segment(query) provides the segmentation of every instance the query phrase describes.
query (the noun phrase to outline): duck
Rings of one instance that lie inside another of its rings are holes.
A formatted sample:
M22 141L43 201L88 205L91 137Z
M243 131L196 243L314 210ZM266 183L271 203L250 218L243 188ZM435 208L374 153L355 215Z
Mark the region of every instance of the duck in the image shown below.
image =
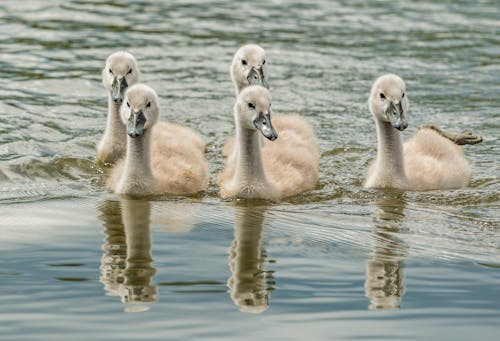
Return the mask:
M104 69L102 71L102 82L108 93L108 110L106 127L102 138L97 145L96 159L98 163L107 164L113 164L124 156L126 148L126 127L122 122L120 116L120 107L123 101L125 92L129 86L135 84L139 81L140 73L137 61L131 53L124 51L119 51L109 55L106 61Z
M317 154L317 143L315 139L305 139L300 134L289 135L287 139L278 139L278 133L272 123L271 97L270 92L264 87L260 85L249 85L239 93L234 108L234 116L236 127L236 134L234 146L234 153L227 157L224 170L219 174L217 181L220 188L220 194L223 199L258 199L277 200L299 194L315 188L319 177L319 158ZM263 146L259 139L261 135L271 142Z
M126 91L123 103L120 109L120 115L123 123L126 127L126 139L127 143L125 157L115 165L111 171L106 185L109 190L117 194L132 196L179 195L193 195L205 190L208 185L208 165L204 156L205 149L204 144L200 144L201 138L197 133L190 129L179 125L165 122L158 122L159 116L159 106L158 97L154 89L144 84L136 83Z
M405 82L398 76L394 74L386 74L378 78L373 84L369 97L369 108L375 120L378 141L376 158L370 167L364 186L368 188L386 188L417 191L455 189L467 187L471 176L471 170L469 162L465 158L462 148L457 144L464 139L456 139L433 126L423 126L407 141L403 143L402 133L408 126L407 117L409 105ZM474 140L480 143L481 139L465 132L465 139Z

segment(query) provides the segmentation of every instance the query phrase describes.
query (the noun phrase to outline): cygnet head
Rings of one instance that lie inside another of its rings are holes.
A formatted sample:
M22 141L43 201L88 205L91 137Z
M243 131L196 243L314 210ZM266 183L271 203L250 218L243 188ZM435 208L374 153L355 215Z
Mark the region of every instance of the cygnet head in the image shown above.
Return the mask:
M110 55L106 60L106 64L102 72L102 79L104 87L110 92L111 98L115 103L121 103L124 98L124 94L128 86L130 86L138 82L140 74L136 60L129 52L120 51Z
M140 136L155 124L159 116L159 107L157 93L150 87L141 83L130 86L125 95L124 102L121 107L120 112L123 123L127 126L127 134L133 138Z
M408 124L406 120L406 113L408 112L409 102L405 92L405 83L399 76L392 74L388 74L380 77L376 80L372 87L369 100L369 108L373 115L380 121L389 123L395 128L401 131L405 130L407 128Z
M261 85L268 88L267 81L267 68L265 51L260 46L252 44L242 46L235 54L231 66L231 77L234 84L238 91L249 85Z
M278 134L272 125L271 118L271 95L267 89L259 85L252 85L242 90L237 99L234 112L236 121L242 127L249 130L258 130L267 138L272 141L278 138Z

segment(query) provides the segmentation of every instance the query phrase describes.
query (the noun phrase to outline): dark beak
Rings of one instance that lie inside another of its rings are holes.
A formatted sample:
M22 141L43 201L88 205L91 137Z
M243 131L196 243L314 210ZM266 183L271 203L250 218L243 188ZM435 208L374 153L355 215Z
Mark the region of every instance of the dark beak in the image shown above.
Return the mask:
M254 121L254 124L257 129L268 139L272 141L276 140L278 137L278 135L276 131L272 125L270 117L270 113L268 112L264 113L262 111Z
M111 89L111 95L112 99L115 103L119 103L123 102L124 96L124 94L128 86L127 82L125 78L120 79L120 80L116 77L115 77L112 84Z
M130 137L134 138L142 135L144 131L144 127L146 122L146 119L142 111L137 111L139 112L131 112L130 118L129 118L127 126L127 133Z
M270 89L269 88L264 76L263 67L259 67L261 68L252 68L247 78L248 81L250 85L260 85L268 89Z
M390 101L386 112L387 117L393 127L401 131L405 130L408 126L408 124L404 115L403 109L401 101L396 104L394 102Z

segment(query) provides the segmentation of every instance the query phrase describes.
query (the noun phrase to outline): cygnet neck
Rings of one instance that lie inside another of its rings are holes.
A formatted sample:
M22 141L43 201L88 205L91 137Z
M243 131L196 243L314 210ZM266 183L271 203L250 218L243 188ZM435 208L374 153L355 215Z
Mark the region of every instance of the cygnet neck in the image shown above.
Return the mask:
M127 147L124 171L122 177L124 179L130 179L131 182L141 181L142 182L146 182L152 179L153 177L151 169L151 150L150 146L151 142L151 129L146 129L141 136L138 136L134 138L127 136Z
M376 165L379 173L386 173L382 175L390 176L392 179L406 182L407 180L405 172L403 150L403 145L401 132L396 129L389 123L376 119L377 133L378 143Z
M248 86L248 85L240 83L236 81L234 83L235 90L235 94L237 98L238 96L243 89Z
M261 154L260 132L256 130L252 130L242 127L238 121L237 124L237 131L236 136L237 146L236 150L237 156L237 162L236 167L235 180L238 185L245 186L253 184L267 184L267 180L264 171Z
M234 66L233 64L231 71L231 78L234 86L236 98L240 94L243 89L249 86L249 84L246 80L245 78L240 78L235 75L239 72L237 71L233 70Z
M124 137L126 133L126 128L120 117L120 109L121 103L113 101L110 94L108 97L108 109L107 122L104 135L109 139L113 141L124 141Z

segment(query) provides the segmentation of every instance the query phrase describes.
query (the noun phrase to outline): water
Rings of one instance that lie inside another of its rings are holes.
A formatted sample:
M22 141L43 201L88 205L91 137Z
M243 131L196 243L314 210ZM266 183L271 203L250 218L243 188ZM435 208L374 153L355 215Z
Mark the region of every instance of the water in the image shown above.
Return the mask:
M500 8L496 1L415 1L410 3L347 1L286 2L164 1L5 1L0 2L0 204L1 208L0 261L0 333L2 340L43 340L134 339L262 339L491 340L500 337L500 241L499 160ZM174 198L164 201L127 201L104 191L101 178L109 171L94 165L95 145L104 130L107 97L99 78L106 56L119 49L127 49L138 58L144 81L158 90L163 118L196 128L207 141L212 180L207 193L199 198ZM237 47L252 41L267 50L274 112L298 113L308 117L318 134L322 151L320 184L315 191L276 204L224 202L218 199L215 175L223 168L221 146L234 129L231 112L234 96L229 76L229 64ZM395 72L405 79L411 104L407 137L421 124L433 123L452 131L470 130L484 136L484 143L464 148L474 170L470 187L461 190L403 193L366 190L361 187L367 166L375 154L375 129L366 104L371 82L385 72Z

